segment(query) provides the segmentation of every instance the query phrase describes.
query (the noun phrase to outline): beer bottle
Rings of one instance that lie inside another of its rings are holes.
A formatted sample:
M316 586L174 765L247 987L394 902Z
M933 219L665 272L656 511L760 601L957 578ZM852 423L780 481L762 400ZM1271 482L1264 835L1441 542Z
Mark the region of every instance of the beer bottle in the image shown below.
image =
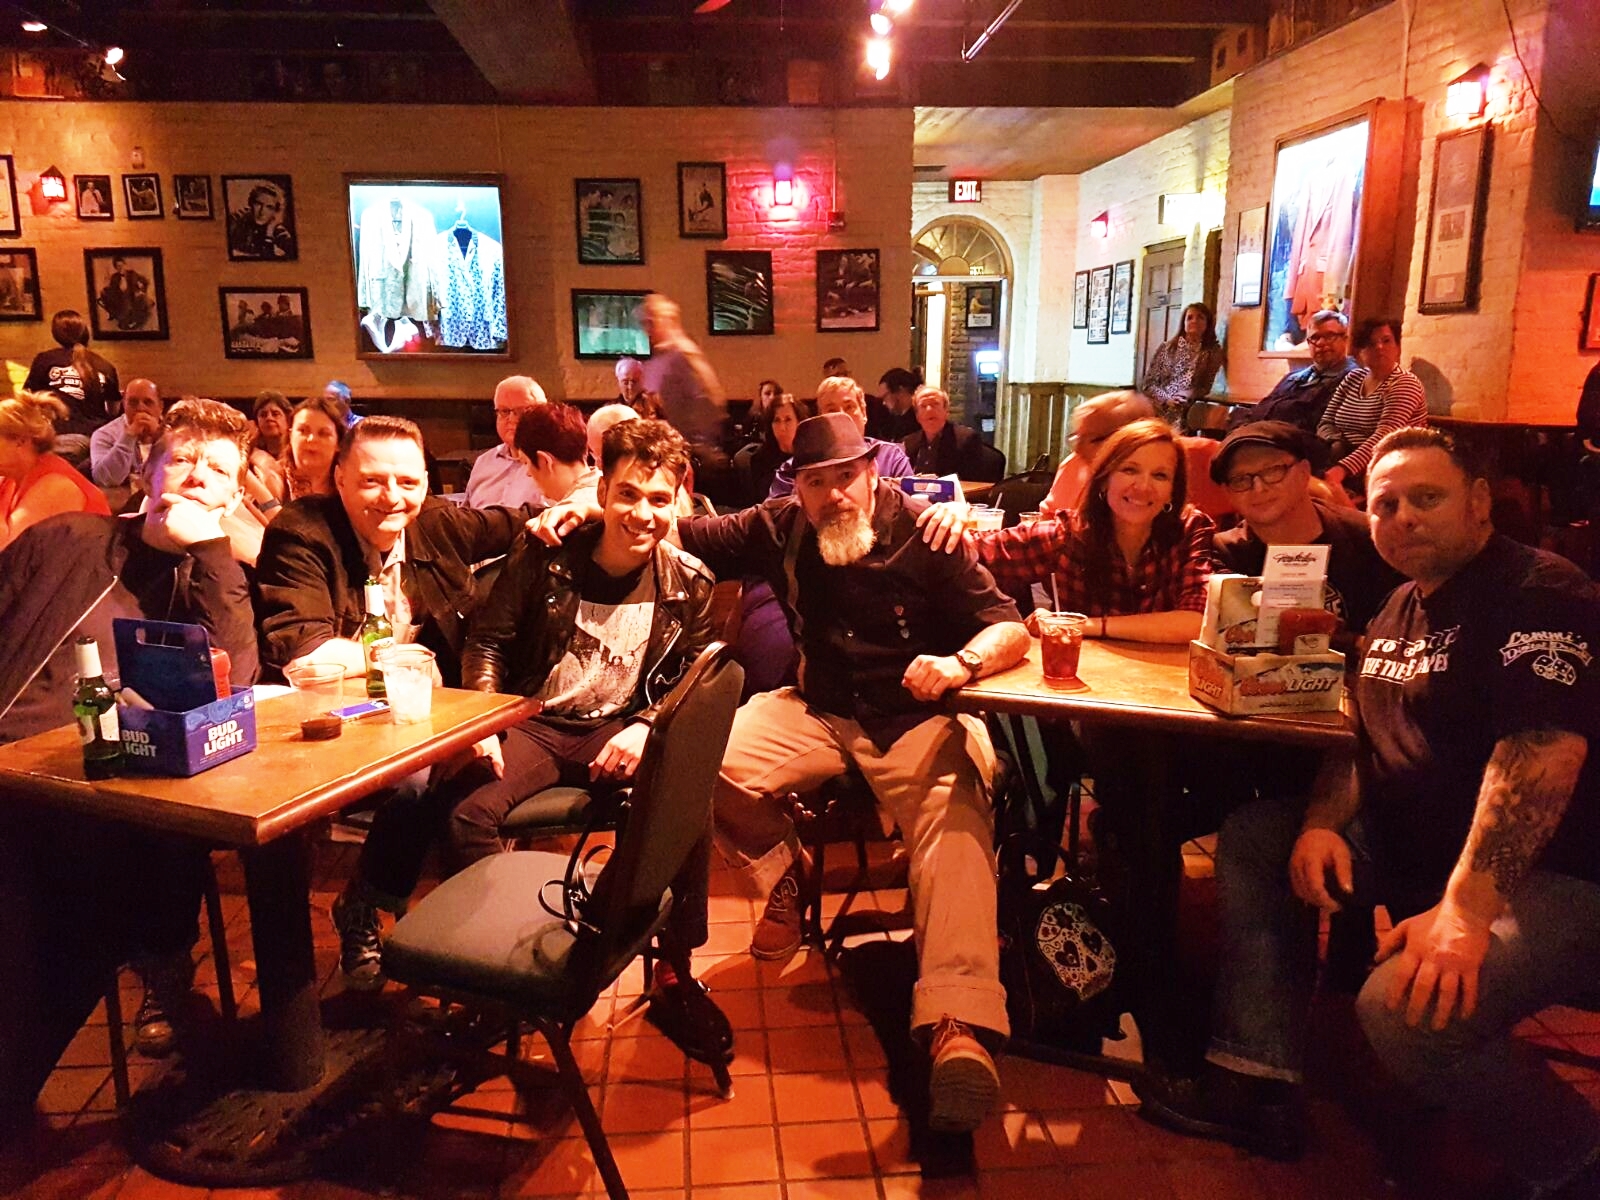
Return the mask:
M86 779L102 779L113 777L121 772L124 761L115 697L104 679L97 642L91 637L81 637L74 643L78 681L73 701L73 711L79 728Z
M392 626L387 614L383 588L379 580L369 577L364 586L366 614L360 635L364 658L367 695L371 698L386 698L386 688L382 674L373 657L377 651L394 643Z

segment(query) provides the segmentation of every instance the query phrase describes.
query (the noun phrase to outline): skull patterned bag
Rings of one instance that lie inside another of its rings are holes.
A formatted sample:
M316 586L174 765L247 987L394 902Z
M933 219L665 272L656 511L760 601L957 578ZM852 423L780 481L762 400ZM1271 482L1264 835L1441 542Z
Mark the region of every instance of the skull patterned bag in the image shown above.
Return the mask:
M1014 834L1001 846L999 882L1000 969L1014 1038L1078 1050L1099 1051L1099 1038L1118 1038L1122 1005L1116 985L1117 954L1113 940L1111 907L1096 887L1072 875L1071 868L1056 878L1057 864L1065 861L1058 848L1029 834Z

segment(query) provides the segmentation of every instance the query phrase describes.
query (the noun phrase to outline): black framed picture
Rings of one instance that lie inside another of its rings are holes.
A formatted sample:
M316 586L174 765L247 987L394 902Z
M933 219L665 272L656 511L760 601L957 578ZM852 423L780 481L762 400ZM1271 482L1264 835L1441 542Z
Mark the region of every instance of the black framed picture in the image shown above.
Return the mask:
M816 329L821 332L877 331L880 327L880 252L876 249L831 249L817 251L816 297L817 301Z
M1072 328L1088 328L1088 297L1089 271L1085 270L1076 272L1074 278L1074 301L1072 321Z
M175 214L179 220L214 220L211 179L210 175L188 174L176 174L173 178L175 198Z
M1600 272L1589 275L1580 338L1580 350L1589 351L1600 350Z
M219 287L224 355L230 359L295 359L308 360L313 358L308 289L304 287Z
M1491 155L1491 128L1488 124L1437 137L1418 312L1426 313L1464 312L1477 308Z
M161 250L148 247L110 247L86 249L84 255L92 333L95 338L107 340L165 340L169 337Z
M713 335L771 335L774 331L774 298L772 257L769 251L718 251L706 252L706 278L708 309L708 332Z
M575 358L589 360L649 357L651 347L644 327L643 314L644 299L651 293L642 290L571 289Z
M222 176L222 200L226 212L228 256L231 261L297 261L298 252L291 176L285 175L250 174Z
M0 321L7 322L43 321L42 306L38 278L37 252L30 248L14 248L0 251Z
M1107 344L1109 339L1111 286L1113 270L1110 265L1094 268L1089 272L1087 338L1088 344Z
M127 216L131 220L164 219L159 174L124 174L122 178Z
M587 265L639 265L645 262L642 228L642 194L640 180L630 179L575 179L575 213L579 264Z
M681 162L677 164L680 238L723 238L727 237L726 180L725 165L720 162Z
M21 237L20 214L13 155L3 154L0 158L0 198L0 238Z
M966 284L965 289L965 328L969 330L993 329L997 323L998 289L996 284Z
M1131 329L1131 305L1133 289L1134 263L1131 259L1114 264L1112 284L1110 326L1110 334L1128 334Z
M112 184L110 175L74 175L74 190L76 198L76 215L80 220L101 221L113 221L114 217Z

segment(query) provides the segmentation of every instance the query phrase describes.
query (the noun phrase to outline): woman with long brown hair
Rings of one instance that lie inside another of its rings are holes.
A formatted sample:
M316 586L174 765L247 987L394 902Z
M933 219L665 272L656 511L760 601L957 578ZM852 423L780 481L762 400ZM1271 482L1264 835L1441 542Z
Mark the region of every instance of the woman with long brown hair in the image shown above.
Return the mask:
M1157 348L1146 369L1141 389L1154 403L1158 414L1176 429L1182 430L1187 409L1191 402L1208 394L1226 357L1215 332L1215 317L1208 305L1195 301L1184 308L1180 333Z
M68 309L53 314L50 331L58 347L38 353L33 360L23 386L28 392L52 392L66 407L67 415L56 423L56 452L76 465L89 457L89 436L119 413L121 397L120 383L114 366L88 349L90 337L88 323L78 311Z
M304 399L295 407L282 462L290 499L298 499L304 496L332 494L334 490L333 475L334 460L349 418L349 407L334 397L324 393Z
M1145 419L1128 424L1107 438L1098 451L1082 507L1059 511L1052 517L1006 529L972 534L977 553L1003 590L1026 601L1034 584L1041 584L1061 609L1089 615L1084 636L1183 644L1200 634L1207 581L1215 568L1211 547L1214 526L1209 517L1187 502L1186 460L1176 434L1161 420ZM936 506L919 519L931 544L940 545L967 522L958 506Z

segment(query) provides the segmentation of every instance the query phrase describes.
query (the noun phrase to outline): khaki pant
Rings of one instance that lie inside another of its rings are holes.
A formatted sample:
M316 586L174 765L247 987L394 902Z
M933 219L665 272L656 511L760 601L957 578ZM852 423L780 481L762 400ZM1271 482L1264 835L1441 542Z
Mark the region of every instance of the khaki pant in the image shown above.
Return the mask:
M1004 990L999 981L991 796L994 753L982 721L970 716L932 716L902 735L887 751L880 751L856 721L811 710L792 688L757 695L737 712L715 794L714 823L717 842L757 898L765 898L799 854L799 842L782 797L814 788L855 766L904 835L909 853L909 880L920 969L912 1007L912 1027L931 1025L944 1015L1004 1035L1009 1033Z

